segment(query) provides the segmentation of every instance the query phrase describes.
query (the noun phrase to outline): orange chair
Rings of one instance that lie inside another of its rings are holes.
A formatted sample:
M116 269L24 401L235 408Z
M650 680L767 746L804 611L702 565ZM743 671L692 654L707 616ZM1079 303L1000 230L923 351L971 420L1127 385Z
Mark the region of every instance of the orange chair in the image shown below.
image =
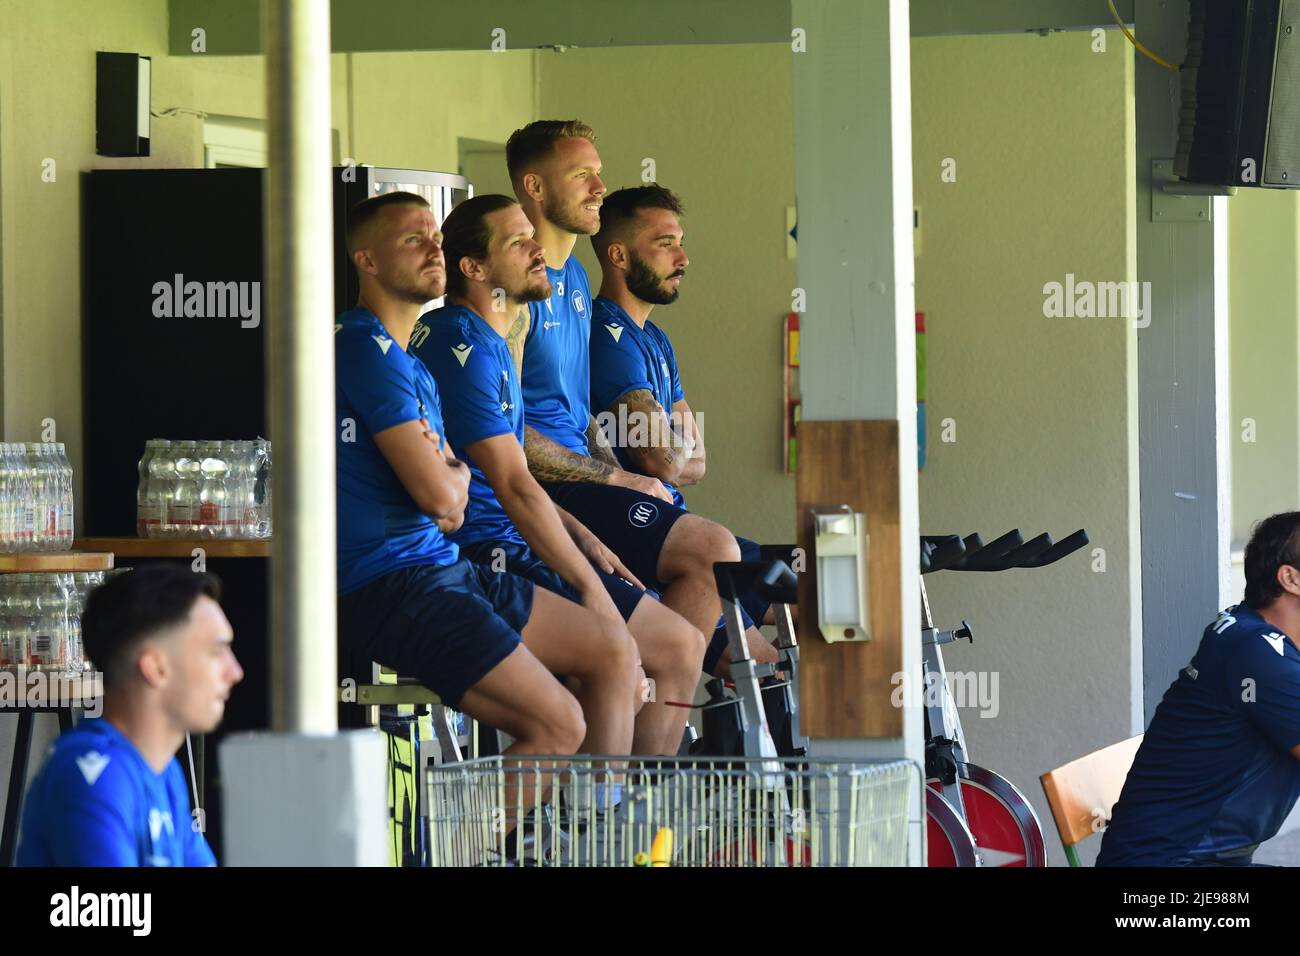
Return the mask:
M1113 807L1117 801L1144 735L1138 735L1083 756L1043 775L1040 779L1069 863L1073 868L1080 865L1075 845L1102 830L1109 821Z

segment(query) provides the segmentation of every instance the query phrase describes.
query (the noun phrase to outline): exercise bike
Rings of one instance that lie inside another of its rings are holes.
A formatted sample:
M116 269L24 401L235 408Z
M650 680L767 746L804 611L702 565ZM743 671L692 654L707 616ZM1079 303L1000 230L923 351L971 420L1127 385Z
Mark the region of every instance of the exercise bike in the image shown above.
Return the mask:
M718 562L713 569L721 601L731 660L729 679L713 678L705 684L710 699L701 708L702 736L689 747L692 755L727 757L799 758L807 755L808 743L799 726L799 648L790 607L797 603L797 579L790 567L794 546L762 546L758 562ZM760 597L772 607L775 620L778 661L761 665L753 660L740 607L741 598L752 594Z
M950 630L936 629L922 579L922 685L924 698L928 865L934 867L972 866L1037 867L1047 866L1043 830L1030 803L1008 779L969 760L960 719L946 679L942 646L961 640L974 641L970 625L963 620L960 627ZM1087 545L1089 538L1082 529L1055 544L1046 532L1026 542L1017 529L986 545L977 533L964 539L954 535L921 538L921 575L944 570L995 571L1046 566Z

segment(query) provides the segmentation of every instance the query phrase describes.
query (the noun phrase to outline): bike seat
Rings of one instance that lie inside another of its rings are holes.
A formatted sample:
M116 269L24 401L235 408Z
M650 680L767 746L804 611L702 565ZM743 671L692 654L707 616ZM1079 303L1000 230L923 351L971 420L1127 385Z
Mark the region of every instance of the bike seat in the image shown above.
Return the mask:
M755 594L771 603L782 604L797 604L797 577L787 564L779 560L751 562L718 562L714 564L714 574L720 596L733 602L746 595Z

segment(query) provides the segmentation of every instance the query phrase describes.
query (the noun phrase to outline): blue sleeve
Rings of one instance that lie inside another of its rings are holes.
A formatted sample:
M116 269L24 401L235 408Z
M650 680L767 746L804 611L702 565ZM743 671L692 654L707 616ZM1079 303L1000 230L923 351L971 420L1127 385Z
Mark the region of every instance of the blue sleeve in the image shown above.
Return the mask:
M134 835L114 808L95 802L85 804L56 806L49 811L52 824L47 830L45 835L54 865L73 867L137 867L141 864Z
M1273 645L1261 632L1242 636L1246 643L1240 652L1233 655L1226 670L1228 699L1231 706L1250 720L1253 725L1280 749L1288 752L1300 742L1300 663L1288 638L1282 636L1284 654L1278 654Z
M65 758L57 766L51 768L43 795L51 801L42 811L44 823L42 835L49 849L51 862L56 866L85 867L137 867L141 865L138 840L128 821L129 810L134 800L133 789L126 773L111 763L92 784L88 785L72 759Z
M192 829L192 835L185 848L185 867L217 867L217 862L215 856L203 834L196 829Z
M417 421L421 418L418 394L411 377L407 355L393 342L386 349L368 335L347 332L336 334L336 377L339 387L367 431L372 435L408 421Z
M671 375L671 385L672 391L671 400L673 404L684 399L684 391L681 384L675 352L669 339L665 334L662 338ZM665 411L671 411L671 407Z
M449 348L428 348L422 353L434 377L441 402L441 411L447 438L454 448L462 449L478 441L504 434L514 434L514 428L501 406L501 391L504 371L481 346L475 346L462 366Z
M609 409L618 398L636 389L653 390L640 349L633 343L628 329L620 327L618 340L603 322L593 323L590 342L590 398L592 415L597 415Z

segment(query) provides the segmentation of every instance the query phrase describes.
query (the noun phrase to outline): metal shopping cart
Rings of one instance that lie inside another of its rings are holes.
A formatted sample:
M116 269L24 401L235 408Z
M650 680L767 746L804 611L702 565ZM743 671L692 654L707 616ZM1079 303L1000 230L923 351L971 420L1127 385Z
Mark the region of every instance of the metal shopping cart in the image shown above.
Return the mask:
M909 761L857 762L811 759L734 758L675 758L627 764L628 758L495 757L429 767L427 781L431 864L435 866L669 866L716 867L906 866L910 799L922 792L918 767Z

